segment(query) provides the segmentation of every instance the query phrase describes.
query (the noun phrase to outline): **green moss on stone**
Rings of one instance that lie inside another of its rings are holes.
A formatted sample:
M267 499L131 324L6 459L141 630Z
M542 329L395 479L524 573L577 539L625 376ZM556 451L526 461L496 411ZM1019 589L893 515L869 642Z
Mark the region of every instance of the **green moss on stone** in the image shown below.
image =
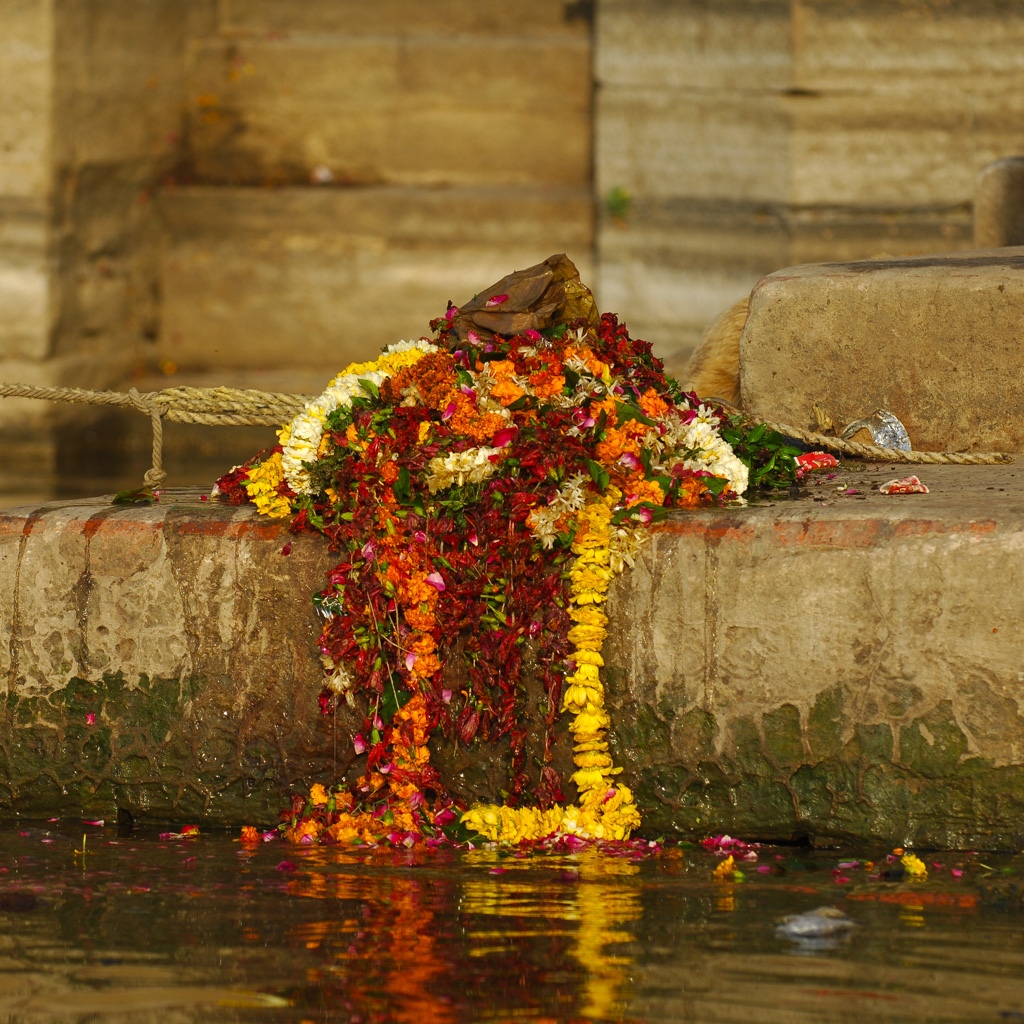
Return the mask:
M808 715L807 740L812 756L818 759L832 758L838 756L842 749L842 735L846 717L841 688L836 686L820 692Z
M802 736L802 731L799 710L792 704L785 704L774 710L764 714L762 720L766 751L769 757L780 766L793 767L801 765L806 759Z
M661 760L668 757L670 752L670 738L669 725L658 717L652 707L641 704L633 707L632 714L618 716L609 735L610 747L613 753L619 755L620 761L624 758L636 760L635 754L640 754L645 762L652 760Z
M900 729L900 761L917 774L934 779L952 776L967 750L967 737L953 718L951 701L943 701L927 714Z
M672 746L674 755L688 761L712 756L719 730L714 716L700 708L696 707L681 715L677 716L672 726Z
M849 762L863 762L874 765L891 763L893 757L894 745L892 729L888 724L867 725L855 722L853 738L844 747L844 757Z

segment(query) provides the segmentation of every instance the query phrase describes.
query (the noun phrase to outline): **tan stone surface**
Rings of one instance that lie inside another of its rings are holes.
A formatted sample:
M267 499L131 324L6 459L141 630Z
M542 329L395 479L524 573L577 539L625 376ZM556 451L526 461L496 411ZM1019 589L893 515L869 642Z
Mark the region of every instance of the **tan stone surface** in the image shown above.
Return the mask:
M914 448L937 451L1024 451L1024 381L1020 373L1020 326L1024 310L1024 247L970 251L914 259L792 267L764 278L752 292L750 315L739 345L743 407L752 415L799 426L809 424L815 402L842 425L881 408L893 412L905 425Z
M428 4L410 0L379 0L371 5L359 0L304 0L300 3L284 3L279 0L220 0L220 22L224 32L261 34L266 33L306 34L310 33L379 34L383 26L399 35L434 34L446 41L471 36L485 44L497 35L509 34L511 25L524 36L555 36L581 39L588 35L587 18L577 5L560 0L507 0L502 5L473 3L467 4L461 0L433 0Z
M183 19L180 6L158 0L80 0L62 4L54 23L54 105L52 128L54 135L54 166L57 173L88 165L171 159L180 141L182 103L184 98Z
M0 66L2 73L4 102L0 107L0 197L9 196L42 198L49 193L51 186L49 159L52 126L50 119L53 88L52 50L53 16L53 0L0 0Z
M599 0L595 60L598 77L607 87L638 86L662 90L733 91L766 92L786 88L792 73L790 0L743 0L729 3L661 2L649 0Z
M1024 157L1009 157L988 165L979 172L976 183L974 209L974 247L979 248L1024 245Z
M506 20L504 31L486 39L411 35L379 20L373 34L295 34L283 38L211 39L194 47L188 88L191 161L202 181L250 184L265 182L308 183L328 172L337 183L586 185L591 172L590 49L587 37L516 34Z
M444 312L448 299L463 303L479 288L517 267L530 266L556 252L568 252L587 281L591 274L591 208L587 192L567 190L546 195L528 190L308 189L195 189L170 192L161 199L161 210L169 235L162 271L163 314L159 354L185 368L278 368L284 380L297 369L320 368L325 380L350 360L374 358L384 344L429 334L428 321Z

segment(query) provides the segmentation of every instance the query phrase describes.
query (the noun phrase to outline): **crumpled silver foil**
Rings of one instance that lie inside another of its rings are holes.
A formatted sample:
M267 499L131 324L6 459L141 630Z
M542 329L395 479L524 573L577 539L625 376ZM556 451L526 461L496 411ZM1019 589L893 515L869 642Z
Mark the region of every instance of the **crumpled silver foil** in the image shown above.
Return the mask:
M841 434L842 439L848 439L861 429L867 428L871 434L875 445L880 447L912 451L911 443L905 427L895 415L885 410L876 410L871 416L850 423Z

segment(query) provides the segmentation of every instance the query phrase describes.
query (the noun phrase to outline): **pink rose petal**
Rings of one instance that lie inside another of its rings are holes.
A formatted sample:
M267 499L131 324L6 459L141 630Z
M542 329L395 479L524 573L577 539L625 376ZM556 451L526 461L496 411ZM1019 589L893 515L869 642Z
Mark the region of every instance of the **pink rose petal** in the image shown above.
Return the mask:
M486 303L486 307L495 307L501 305L508 300L508 294L501 294L499 295L491 296Z

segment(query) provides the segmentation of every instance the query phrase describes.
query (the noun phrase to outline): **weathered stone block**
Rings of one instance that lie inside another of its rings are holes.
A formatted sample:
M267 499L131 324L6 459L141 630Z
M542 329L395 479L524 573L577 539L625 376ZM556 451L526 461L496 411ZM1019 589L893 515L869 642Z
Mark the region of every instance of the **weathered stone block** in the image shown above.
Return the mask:
M325 548L316 538L293 538L288 556L281 553L288 535L282 522L252 522L250 511L192 499L140 509L95 503L54 505L36 514L0 515L0 569L5 573L0 595L4 642L0 646L0 745L7 771L0 783L0 802L28 813L40 813L47 798L36 782L58 777L82 808L117 803L166 817L181 813L248 814L269 821L287 791L286 777L306 778L320 754L331 748L335 722L318 716L315 699L320 677L315 641L317 627L307 602L294 599L296 592L311 594L322 586Z
M597 76L605 87L642 86L663 90L733 91L738 85L751 93L786 89L792 77L791 0L709 4L684 0L599 0L595 54Z
M1024 245L1024 157L1012 157L997 161L982 169L976 180L974 208L974 244L976 248L989 248Z
M882 408L902 419L915 448L935 451L1024 450L1024 383L1015 369L1020 363L1020 324L1024 311L1024 247L954 253L911 259L794 267L765 277L752 292L750 315L740 343L741 380L744 408L754 416L802 426L811 421L814 402L842 425Z
M622 188L639 198L661 199L673 196L707 200L717 200L741 197L747 201L788 201L792 185L791 127L786 106L776 94L692 93L649 86L626 86L600 90L596 118L595 168L598 194L605 197L611 189Z
M1019 655L1024 639L1024 485L1015 467L929 467L930 495L887 499L875 488L893 472L883 465L841 480L843 493L736 509L677 513L654 529L633 570L616 579L608 604L611 626L603 675L612 719L611 749L641 804L647 834L731 831L754 837L866 840L957 848L1018 848L1024 837L1024 805L1017 795L1024 772L1024 720ZM47 815L58 804L106 817L117 804L161 818L201 815L214 822L270 821L291 787L331 780L343 770L339 741L356 722L342 709L336 722L315 712L321 673L315 643L317 624L305 595L319 589L332 558L318 537L294 536L290 555L281 554L287 526L178 491L151 509L113 507L100 499L0 514L0 808ZM503 761L477 746L436 753L439 770L472 793L493 792ZM849 481L864 493L845 494Z
M51 312L49 307L51 270L47 250L47 229L41 200L0 199L0 215L3 219L0 229L0 352L8 357L28 359L43 359L50 353Z
M660 745L622 752L627 782L641 794L647 827L836 840L873 834L902 842L962 848L969 837L990 848L1014 848L1024 836L1024 820L997 794L1015 790L1006 773L1019 772L1024 741L1024 702L1018 653L1023 638L1014 604L1024 582L1024 493L1016 467L938 467L921 472L933 490L918 503L883 498L873 488L892 475L892 467L873 467L845 480L863 493L823 502L794 501L730 512L678 514L656 529L634 572L618 577L608 604L613 627L605 652L613 723L634 718L637 702L648 706L669 664L673 664L675 702L650 710L672 730L672 756L665 758Z
M967 209L955 212L922 210L906 213L844 209L813 210L781 204L701 201L676 198L657 201L639 199L631 205L626 219L606 217L599 231L600 260L596 289L603 307L619 312L635 336L651 341L670 372L678 375L707 324L724 309L748 293L760 278L784 265L905 255L964 246L970 243L971 223Z
M189 84L190 160L202 182L307 184L324 175L341 184L490 185L586 186L591 175L590 50L587 38L500 34L486 41L454 35L440 44L437 36L398 35L389 25L388 31L364 35L324 35L205 41L194 50Z
M193 189L170 192L159 201L169 235L162 271L163 316L158 354L184 368L279 367L283 374L319 367L325 380L349 361L374 357L383 345L429 333L428 321L444 312L446 301L464 302L480 287L503 276L511 267L532 265L555 252L565 251L575 260L585 281L591 272L592 210L587 192L572 190L543 194L529 190L309 189Z

